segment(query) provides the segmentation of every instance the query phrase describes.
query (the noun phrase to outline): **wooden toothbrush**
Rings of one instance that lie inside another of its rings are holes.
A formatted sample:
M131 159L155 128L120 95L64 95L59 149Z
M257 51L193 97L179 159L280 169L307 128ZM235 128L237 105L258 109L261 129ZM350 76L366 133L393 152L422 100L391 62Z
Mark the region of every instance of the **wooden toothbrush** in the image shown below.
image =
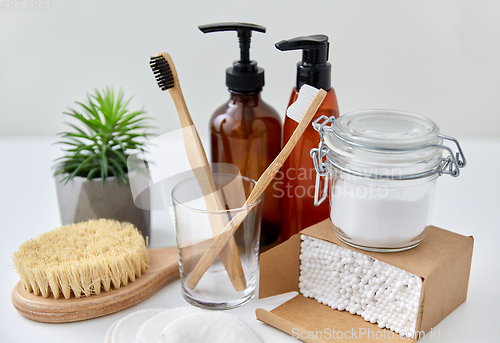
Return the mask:
M173 100L176 107L183 131L184 144L188 160L198 182L204 196L205 202L208 210L225 210L224 203L220 194L217 190L214 183L207 158L202 144L186 105L182 92L176 70L172 59L168 53L163 52L154 57L151 57L150 65L154 73L160 89L164 91L168 90ZM246 282L237 246L233 236L229 238L219 250L221 260L236 291L244 291L247 287ZM228 216L218 215L209 215L210 224L214 237L220 234L227 225L229 221Z
M258 201L267 187L284 163L309 124L327 94L324 90L305 85L299 91L299 96L295 103L287 109L287 116L299 123L291 137L280 153L264 172L259 179L245 203L244 207L250 206ZM216 237L209 248L198 262L189 277L187 285L190 289L194 289L204 274L225 246L227 242L231 240L235 232L246 217L251 208L246 211L239 212L229 223L224 229L221 234Z

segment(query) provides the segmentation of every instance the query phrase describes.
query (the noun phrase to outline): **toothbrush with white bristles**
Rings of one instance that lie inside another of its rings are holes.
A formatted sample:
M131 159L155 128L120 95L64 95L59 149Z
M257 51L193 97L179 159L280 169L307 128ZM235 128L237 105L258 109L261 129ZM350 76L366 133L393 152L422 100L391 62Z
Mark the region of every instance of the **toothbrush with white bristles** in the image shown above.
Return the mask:
M245 203L243 207L250 206L258 201L271 181L281 168L314 116L327 94L324 90L315 88L308 85L303 85L300 90L297 100L287 109L287 116L299 123L297 127L287 143L275 159L262 174ZM194 289L203 275L212 264L220 252L224 247L247 216L248 211L242 211L237 214L214 240L211 245L198 262L189 277L187 285L190 289Z

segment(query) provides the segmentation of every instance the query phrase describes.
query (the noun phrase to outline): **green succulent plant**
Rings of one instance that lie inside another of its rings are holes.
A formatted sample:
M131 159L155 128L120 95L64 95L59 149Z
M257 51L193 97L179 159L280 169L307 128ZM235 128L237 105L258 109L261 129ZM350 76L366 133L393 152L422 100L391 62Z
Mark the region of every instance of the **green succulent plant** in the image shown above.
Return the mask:
M120 185L121 181L128 185L127 172L127 159L131 150L142 149L149 134L144 131L152 126L147 125L147 122L150 118L145 115L145 110L129 111L128 106L131 99L125 100L121 88L116 95L112 87L108 87L101 92L95 89L92 95L87 94L86 103L74 102L80 106L80 112L69 107L69 112L62 112L77 120L78 125L67 123L74 130L60 133L62 140L56 143L64 145L63 151L65 155L55 160L54 175L65 175L61 182L67 182L77 176L85 177L88 179L101 178L103 188L107 177L114 176Z

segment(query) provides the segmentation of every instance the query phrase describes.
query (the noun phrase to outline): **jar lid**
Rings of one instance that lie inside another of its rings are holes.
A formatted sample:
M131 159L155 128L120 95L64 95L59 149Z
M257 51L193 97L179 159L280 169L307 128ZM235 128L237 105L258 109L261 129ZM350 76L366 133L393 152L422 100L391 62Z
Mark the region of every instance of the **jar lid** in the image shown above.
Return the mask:
M422 116L410 113L388 110L363 110L349 113L339 117L333 124L333 130L348 143L360 144L369 147L391 149L398 149L411 148L421 146L435 142L439 134L439 128L434 122L427 118Z
M437 158L441 153L441 149L431 145L441 144L442 140L439 135L439 128L431 119L415 114L391 110L363 110L344 114L334 121L330 131L325 134L325 140L328 147L336 153L343 156L360 160L386 163L403 163L423 161Z
M449 174L454 177L459 176L459 169L466 165L465 157L457 140L451 137L440 134L438 126L428 118L418 115L405 112L389 110L364 110L345 114L336 119L332 117L321 116L312 123L313 127L319 132L320 143L318 148L312 149L310 153L316 170L319 176L327 176L329 165L338 170L357 176L375 179L391 179L404 180L436 175ZM443 144L444 140L455 144L458 152L454 152L451 148ZM443 158L443 152L448 153Z

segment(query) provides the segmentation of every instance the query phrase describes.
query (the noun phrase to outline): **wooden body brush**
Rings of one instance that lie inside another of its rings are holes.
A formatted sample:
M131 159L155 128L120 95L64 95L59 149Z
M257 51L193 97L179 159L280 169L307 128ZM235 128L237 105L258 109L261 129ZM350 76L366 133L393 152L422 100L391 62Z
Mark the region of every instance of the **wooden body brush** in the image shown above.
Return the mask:
M161 90L168 90L173 100L176 107L183 131L184 145L189 162L204 196L206 206L208 210L226 210L220 194L216 189L211 173L208 161L202 144L188 110L181 90L180 85L174 64L169 54L164 52L150 59L150 65L156 77L156 79ZM236 291L244 291L247 287L246 282L235 239L231 237L220 250L220 258ZM219 235L230 220L219 215L209 216L212 232L214 236Z
M295 103L287 109L287 116L300 123L286 145L275 159L264 172L259 179L245 203L244 207L254 204L258 200L290 154L321 104L327 94L324 90L305 85L299 91L299 97ZM217 236L209 248L204 254L195 267L189 277L187 285L190 289L194 289L203 275L214 261L227 242L233 239L233 235L245 218L248 212L239 212L226 226L220 235Z
M12 303L22 315L32 320L51 323L73 322L97 317L116 312L141 302L154 294L164 286L179 277L177 251L175 247L156 249L146 249L144 239L133 225L105 219L101 219L63 226L22 244L13 256L13 265L21 279L12 292Z

